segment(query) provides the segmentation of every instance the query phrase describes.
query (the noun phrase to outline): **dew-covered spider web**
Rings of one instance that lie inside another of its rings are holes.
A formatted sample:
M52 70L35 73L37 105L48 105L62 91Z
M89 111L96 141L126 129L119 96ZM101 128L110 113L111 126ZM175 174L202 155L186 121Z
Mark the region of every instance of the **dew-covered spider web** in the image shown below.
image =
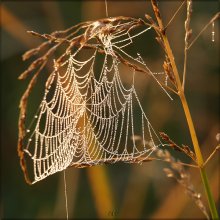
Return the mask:
M39 181L57 172L65 169L70 166L78 167L91 166L107 162L112 163L119 161L128 162L137 158L146 159L161 143L148 118L143 109L135 88L135 80L136 70L132 66L126 69L126 74L132 76L130 82L124 83L121 76L122 69L125 64L120 57L125 57L130 60L141 65L156 79L154 75L146 65L140 55L134 57L125 52L124 48L131 44L133 39L151 28L145 29L138 33L131 35L129 28L122 28L131 25L131 21L114 24L114 31L105 31L109 29L113 30L113 23L106 24L96 21L91 24L86 30L87 43L94 45L94 50L85 53L84 50L85 43L73 51L68 53L67 59L59 67L54 60L54 70L47 81L44 96L41 102L32 124L28 127L25 139L25 145L24 152L32 167L28 170L33 170L32 183ZM102 59L100 62L100 50ZM97 68L98 64L101 68Z

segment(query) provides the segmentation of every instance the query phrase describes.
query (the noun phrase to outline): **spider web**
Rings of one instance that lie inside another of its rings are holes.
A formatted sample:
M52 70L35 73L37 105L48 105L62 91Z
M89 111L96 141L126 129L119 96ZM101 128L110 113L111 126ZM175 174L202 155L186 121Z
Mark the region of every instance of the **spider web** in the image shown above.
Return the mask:
M124 65L116 55L116 51L129 58L147 67L140 55L134 58L127 53L123 49L132 43L132 39L147 31L149 28L131 36L128 30L121 28L122 24L118 24L113 27L118 30L112 33L103 33L104 25L96 21L90 27L87 31L89 35L87 42L98 37L99 44L93 43L97 49L90 53L86 59L82 59L80 54L83 50L83 45L77 49L74 53L69 53L68 58L59 68L54 64L54 71L50 76L46 84L45 93L33 122L27 130L25 153L32 165L33 175L33 183L41 180L57 172L65 169L70 166L80 167L91 166L107 162L112 163L119 161L128 162L137 158L146 159L161 143L157 135L143 110L135 88L135 69L131 68L127 74L132 74L132 80L129 86L121 81L120 68ZM98 61L97 54L101 46L104 51L104 59L102 67L99 74L97 74L96 67ZM124 27L132 22L125 22ZM153 77L155 75L147 68Z

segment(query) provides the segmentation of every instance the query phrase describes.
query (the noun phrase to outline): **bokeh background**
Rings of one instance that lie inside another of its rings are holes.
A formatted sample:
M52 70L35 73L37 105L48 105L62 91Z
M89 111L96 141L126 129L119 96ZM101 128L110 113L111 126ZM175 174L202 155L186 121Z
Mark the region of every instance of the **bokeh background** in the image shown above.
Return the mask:
M65 206L63 173L58 173L34 185L30 186L25 183L17 154L17 143L18 131L17 126L19 111L19 101L29 81L20 81L16 78L26 69L29 63L22 61L21 56L25 51L37 45L41 41L27 34L26 30L33 30L42 33L49 33L55 30L65 29L82 21L99 19L105 17L105 6L104 1L2 1L1 6L1 141L1 203L0 210L2 219L39 219L44 218L53 219L66 217ZM185 193L183 188L172 179L168 179L163 172L163 168L170 166L163 162L154 161L137 165L133 165L120 163L112 165L105 165L82 169L71 168L66 170L69 213L69 218L90 218L149 219L166 218L170 219L185 218L203 218L204 216L194 203ZM215 42L211 42L211 26L202 34L190 51L186 84L186 92L202 151L205 158L212 152L217 145L216 135L219 131L219 20L215 25ZM149 77L139 75L137 81L137 87L144 107L156 131L163 131L169 134L171 138L180 144L185 144L192 146L182 108L178 99L173 95L175 101L170 101ZM146 13L152 14L151 6L149 1L108 1L108 8L109 16L130 16L143 18ZM183 64L184 31L185 7L183 7L169 28L168 34L180 72L182 72ZM219 9L219 1L195 1L192 19L193 36L195 36L201 29ZM145 57L146 63L156 71L160 71L163 55L159 47L153 38L154 34L152 32L142 38L138 45ZM207 171L213 193L219 209L219 153L212 160L207 166ZM163 1L160 5L165 23L169 21L181 2L177 1ZM191 180L198 192L204 193L198 171L192 168L187 170L192 176ZM184 156L171 151L171 154L176 157L188 162ZM207 204L203 195L204 204Z

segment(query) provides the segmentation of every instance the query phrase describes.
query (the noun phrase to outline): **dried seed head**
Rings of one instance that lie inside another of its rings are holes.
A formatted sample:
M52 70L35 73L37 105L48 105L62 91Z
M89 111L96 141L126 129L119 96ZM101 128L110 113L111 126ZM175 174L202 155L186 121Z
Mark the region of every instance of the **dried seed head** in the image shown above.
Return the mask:
M207 212L206 208L203 203L201 199L201 194L196 192L190 180L190 178L189 174L185 171L184 167L180 164L180 161L174 159L167 151L157 150L157 154L159 157L168 159L168 155L171 164L171 168L173 169L168 168L164 168L163 170L166 174L166 176L170 178L174 178L180 185L184 187L185 191L193 200L197 206L202 211L205 216L209 219L209 216ZM165 134L164 137L167 137Z
M164 60L163 67L165 73L168 77L172 83L176 84L175 78L172 70L172 67L169 61L167 59L165 62Z

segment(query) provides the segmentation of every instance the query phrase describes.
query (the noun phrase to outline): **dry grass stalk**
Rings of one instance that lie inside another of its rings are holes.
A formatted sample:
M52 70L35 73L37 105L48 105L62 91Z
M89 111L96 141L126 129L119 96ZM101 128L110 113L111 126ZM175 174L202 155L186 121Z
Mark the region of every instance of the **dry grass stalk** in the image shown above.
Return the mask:
M205 190L212 218L218 218L218 214L213 195L210 188L208 179L204 166L204 162L202 153L199 144L197 136L192 118L191 114L186 97L184 91L184 83L186 82L181 82L179 73L172 50L170 44L170 43L166 34L166 30L164 27L163 21L160 12L157 1L155 0L151 0L152 7L157 21L160 32L158 36L161 38L161 42L163 42L166 54L168 57L170 61L176 83L177 91L179 97L184 111L188 126L196 157L197 165L199 166L201 177ZM186 20L186 28L190 33L189 28L189 24L191 12L191 2L187 9L188 11L188 16ZM199 35L191 42L191 44L186 48L188 49L191 47L194 42L198 39ZM211 20L213 23L213 19L217 19L218 16L219 18L219 13L216 14ZM200 33L211 23L209 22L203 29ZM189 33L187 37L187 42L190 35Z
M217 145L214 150L209 156L206 160L204 164L204 166L209 162L218 151L220 151L220 145Z
M173 158L167 150L158 150L157 152L157 156L167 161L170 161L170 168L165 168L163 169L166 174L166 176L170 178L174 178L179 184L183 186L188 196L189 195L190 196L197 206L203 213L206 217L208 219L209 219L209 215L208 214L205 206L203 203L202 199L201 194L196 192L194 187L192 183L191 182L189 173L185 170L184 166L181 165L180 161Z
M183 153L189 157L195 162L196 162L196 158L195 155L190 149L187 145L182 145L182 147L181 147L178 145L172 140L170 138L166 133L162 132L160 132L160 135L162 139L168 143L171 148L175 150Z
M187 53L188 49L189 41L192 35L192 29L190 27L190 23L192 12L192 2L191 0L187 0L187 14L185 22L185 40L184 57L184 67L183 74L182 87L184 91L185 85L186 73L187 57Z
M174 75L172 69L172 67L169 60L168 56L165 56L165 60L163 66L165 74L166 74L175 87L176 87L176 83Z

